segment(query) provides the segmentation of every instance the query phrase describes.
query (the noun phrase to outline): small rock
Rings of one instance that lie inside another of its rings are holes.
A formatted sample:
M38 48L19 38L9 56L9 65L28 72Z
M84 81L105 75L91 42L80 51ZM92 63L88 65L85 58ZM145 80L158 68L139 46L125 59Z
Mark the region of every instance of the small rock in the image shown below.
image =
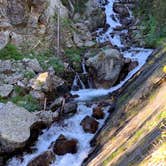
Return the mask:
M68 140L64 135L60 135L56 141L53 148L54 153L58 155L63 155L67 153L71 153L73 154L77 152L77 145L78 141L75 139Z
M4 103L0 103L0 110L5 104Z
M108 112L111 113L115 110L116 104L115 103L111 103L109 107L109 108Z
M138 62L137 61L133 61L129 64L128 71L128 72L132 71L134 68L138 66Z
M86 41L84 45L86 46L84 47L93 47L95 44L95 42L91 41Z
M51 162L55 160L55 156L53 152L49 151L47 151L43 153L31 160L30 163L26 166L48 166L52 163Z
M97 119L103 119L105 115L105 114L102 109L101 107L97 107L93 109L93 113L92 116Z
M0 32L0 50L4 48L7 44L9 40L9 32L7 31L5 32Z
M12 73L12 64L11 60L3 60L5 61L0 60L0 72L5 74Z
M97 131L99 123L97 122L99 121L97 121L93 118L89 116L87 116L81 121L80 125L82 125L84 131L89 133L93 133L93 134Z
M41 112L37 112L35 115L39 118L38 121L41 121L47 126L51 124L57 120L58 120L59 116L59 115L58 111L53 112L51 111L39 111Z
M13 90L13 85L5 84L4 84L0 86L0 97L5 98L6 98L10 95Z
M58 108L62 106L63 99L64 100L66 100L62 97L58 97L60 98L55 99L53 103L50 105L50 109L53 111L57 110Z
M64 108L63 113L66 114L73 114L77 112L77 104L75 103L66 103L64 106Z
M29 93L32 95L33 99L34 98L41 101L44 101L45 97L45 94L43 92L39 91L36 91L34 90Z
M42 72L43 69L41 67L37 59L32 59L24 58L23 61L25 63L27 67L31 69L35 72L40 73L38 72Z
M113 8L114 12L118 13L120 16L121 17L129 17L130 15L130 14L126 6L117 2L118 3L115 3L113 4Z

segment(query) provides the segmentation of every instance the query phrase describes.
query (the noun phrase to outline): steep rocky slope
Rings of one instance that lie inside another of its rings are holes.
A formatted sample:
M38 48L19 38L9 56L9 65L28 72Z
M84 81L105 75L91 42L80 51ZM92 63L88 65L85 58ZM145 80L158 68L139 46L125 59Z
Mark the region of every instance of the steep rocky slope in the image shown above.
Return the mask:
M89 159L82 165L96 166L105 165L118 166L141 165L146 165L146 163L150 164L150 160L153 164L151 165L165 165L164 163L166 159L163 155L164 151L159 151L161 149L165 146L166 116L165 117L166 107L166 76L164 72L163 68L166 63L166 50L164 46L163 48L156 50L148 61L146 65L137 74L126 86L119 91L120 96L115 95L116 101L116 107L115 111L111 114L107 123L101 132L92 143L96 142L95 143L94 150ZM153 159L153 152L155 155L155 150L157 150L161 153L158 154L158 160Z
M62 48L67 47L72 47L77 45L81 47L84 46L90 46L94 45L90 31L94 30L100 26L104 24L104 14L100 8L99 10L97 3L93 1L79 2L71 1L69 6L65 1L55 0L35 0L37 1L29 0L22 0L24 1L16 0L0 0L0 38L1 40L0 45L0 49L4 48L8 43L12 43L18 46L25 51L33 51L31 50L40 51L44 51L51 48L55 50L57 46L57 42L58 20L58 14L60 17L60 34ZM82 10L76 10L78 6ZM79 35L84 35L84 38ZM91 18L93 18L93 23ZM70 8L73 7L73 10Z

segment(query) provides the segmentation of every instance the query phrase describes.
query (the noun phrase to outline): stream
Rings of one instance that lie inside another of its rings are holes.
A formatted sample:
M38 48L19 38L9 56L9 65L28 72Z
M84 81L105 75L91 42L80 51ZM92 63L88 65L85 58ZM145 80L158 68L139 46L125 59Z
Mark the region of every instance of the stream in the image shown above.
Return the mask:
M133 61L138 61L138 66L128 73L125 79L115 86L108 89L85 89L84 85L82 85L82 89L75 91L70 91L74 95L76 94L80 96L75 99L78 105L77 113L73 116L64 120L63 122L59 123L52 124L52 126L48 129L43 130L43 134L39 136L39 137L34 147L35 151L32 154L24 153L23 158L21 159L14 157L8 162L7 166L26 166L34 158L49 149L51 143L55 141L59 136L61 134L65 135L66 138L73 139L73 138L78 140L78 146L77 153L73 154L68 153L62 156L56 155L56 160L49 166L70 166L68 165L76 166L80 166L84 160L88 155L91 152L92 148L90 145L90 141L92 140L95 135L93 134L85 133L80 124L82 120L88 115L91 116L93 108L97 105L87 106L85 102L93 99L93 98L105 96L117 90L123 86L135 73L139 71L146 62L148 58L151 54L153 50L149 49L140 48L131 46L129 49L122 49L125 47L121 40L120 33L128 33L128 29L124 29L116 34L114 32L114 28L121 25L117 15L113 10L113 4L116 0L108 0L108 2L105 6L106 22L109 26L106 32L102 33L104 29L99 29L96 33L100 34L97 38L98 42L102 43L106 41L111 41L112 45L116 46L120 49L122 54L125 58L129 58ZM104 108L105 115L104 119L98 120L99 124L98 131L102 127L105 121L109 115L108 111L108 107ZM76 85L78 81L81 81L78 75L76 75L73 84ZM84 64L83 63L83 72L85 75L86 71ZM132 17L132 14L130 10L130 17ZM110 16L114 16L114 18ZM114 33L114 35L110 34Z

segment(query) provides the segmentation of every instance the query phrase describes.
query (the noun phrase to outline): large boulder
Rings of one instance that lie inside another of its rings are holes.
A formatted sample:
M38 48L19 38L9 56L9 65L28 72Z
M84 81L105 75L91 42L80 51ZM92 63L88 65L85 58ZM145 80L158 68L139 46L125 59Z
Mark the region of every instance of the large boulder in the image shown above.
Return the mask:
M89 58L86 63L89 68L91 76L94 78L95 83L96 87L100 87L109 88L113 85L115 84L119 77L119 75L123 66L124 62L124 60L122 56L118 50L109 48L107 48L100 51L99 52L96 56L92 57Z
M51 162L55 160L55 156L53 152L51 151L47 151L43 153L31 160L27 166L48 166L52 163Z
M58 116L58 112L45 111L41 111L36 113L31 113L22 107L20 107L10 102L6 103L8 104L4 104L0 103L0 154L6 153L10 153L20 148L23 148L32 136L37 136L38 132L45 127L49 125L56 120L57 120Z
M89 116L86 116L81 122L80 124L83 128L84 131L90 133L94 134L97 130L98 128L99 123L93 118Z
M11 152L17 149L18 148L22 148L26 143L30 136L30 130L31 128L35 123L37 119L37 117L33 114L29 112L25 109L21 107L19 107L14 104L10 102L6 103L8 104L3 105L0 109L0 150L0 154L2 153L6 153Z
M58 155L63 155L67 153L71 153L73 154L77 152L77 141L76 139L72 139L68 140L64 135L60 135L56 141L53 148L54 153Z

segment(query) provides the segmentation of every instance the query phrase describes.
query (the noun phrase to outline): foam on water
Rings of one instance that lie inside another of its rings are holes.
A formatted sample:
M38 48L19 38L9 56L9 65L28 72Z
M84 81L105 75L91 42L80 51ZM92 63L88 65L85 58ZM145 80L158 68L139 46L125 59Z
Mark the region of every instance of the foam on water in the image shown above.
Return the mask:
M44 130L42 135L39 137L35 146L36 151L31 154L23 154L23 161L15 157L8 162L8 166L26 166L33 158L46 151L47 151L51 143L57 139L60 134L64 134L68 138L76 138L78 141L78 152L75 154L67 154L63 156L56 156L56 161L50 166L70 166L68 165L76 166L80 166L84 159L87 157L91 150L90 144L89 144L94 135L92 134L85 133L80 125L81 120L87 115L91 116L92 110L95 105L90 108L86 106L84 102L80 102L86 100L84 101L90 100L96 97L104 96L110 93L115 91L123 86L145 63L147 59L152 52L153 51L149 49L137 48L130 48L129 50L122 52L122 53L125 58L129 58L133 61L138 61L138 66L129 73L126 78L117 85L109 89L84 89L77 91L73 91L72 94L78 94L79 98L77 99L78 103L78 111L74 116L67 119L63 122L59 124L54 124L48 129ZM121 48L124 47L120 39L120 35L118 34L110 35L113 33L113 29L121 25L116 15L113 11L113 4L116 0L108 0L109 3L105 6L106 18L107 24L111 25L105 33L101 34L102 29L98 30L98 34L100 34L96 41L102 42L109 41L113 44ZM105 112L106 114L105 119L99 121L101 128L108 116L107 109L109 108L105 108ZM55 0L51 0L52 3Z
M56 156L56 161L51 165L54 166L67 166L71 164L73 165L71 166L79 166L87 156L89 153L91 149L90 144L89 144L94 135L94 134L85 133L82 128L80 124L81 120L87 115L91 116L94 105L92 107L88 107L83 103L79 103L78 110L76 114L72 117L68 119L64 120L64 122L60 124L55 124L51 126L48 130L44 130L42 135L38 138L37 144L35 146L36 149L35 153L31 154L25 154L23 157L23 162L17 158L13 158L8 164L8 166L27 166L27 165L32 159L40 154L45 151L47 151L52 142L56 140L60 134L64 134L67 138L74 138L78 140L79 142L78 146L78 150L76 154L67 154L61 157L62 156ZM106 115L104 120L99 120L99 128L102 126L105 120L108 115L107 111L108 107L107 109L106 107L104 111Z

